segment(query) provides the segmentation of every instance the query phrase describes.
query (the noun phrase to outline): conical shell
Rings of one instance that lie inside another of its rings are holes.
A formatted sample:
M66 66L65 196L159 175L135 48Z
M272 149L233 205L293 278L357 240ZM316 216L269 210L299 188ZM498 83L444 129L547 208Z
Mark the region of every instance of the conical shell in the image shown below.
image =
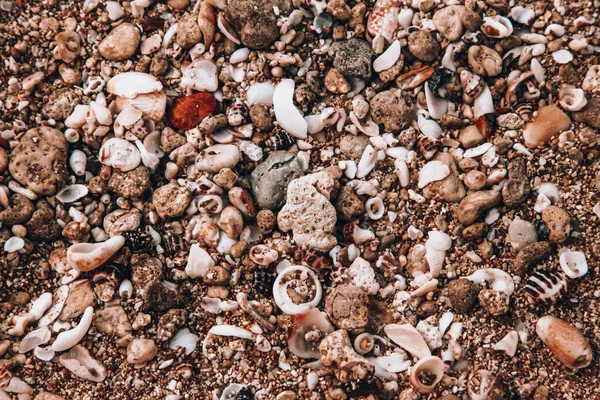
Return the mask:
M536 333L558 359L568 367L576 370L587 367L592 362L592 350L589 342L578 329L565 321L553 316L546 316L539 319L536 324Z

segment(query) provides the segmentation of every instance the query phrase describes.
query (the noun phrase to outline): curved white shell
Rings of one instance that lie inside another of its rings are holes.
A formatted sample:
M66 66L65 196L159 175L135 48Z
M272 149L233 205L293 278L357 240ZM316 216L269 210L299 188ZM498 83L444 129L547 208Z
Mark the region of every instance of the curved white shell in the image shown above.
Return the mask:
M293 136L300 139L304 139L307 137L308 127L307 123L302 115L294 104L293 99L295 84L292 79L283 79L276 87L273 94L273 100L275 116L281 127Z
M587 104L587 100L584 92L581 88L577 88L572 86L564 86L558 90L558 95L559 103L564 110L573 111L578 111L584 108Z
M410 374L410 382L417 391L424 394L431 393L442 378L444 374L444 362L438 357L434 356L431 356L420 359L411 369ZM435 376L435 379L428 385L422 382L419 377L422 372L426 372Z
M384 71L392 67L398 60L400 56L401 52L401 47L399 41L395 40L387 50L374 60L373 66L374 72L379 72Z
M95 101L91 101L90 104L91 109L93 112L97 122L102 125L109 126L112 122L112 115L109 109L105 106L100 104Z
M218 72L217 67L213 61L208 59L197 59L190 64L183 72L180 83L180 87L184 88L188 88L201 91L215 92L218 88Z
M512 24L508 18L498 15L490 17L483 17L483 23L481 27L482 32L487 36L493 38L505 38L511 35L513 31L513 27Z
M384 327L384 331L389 338L405 350L414 356L420 359L423 359L431 356L431 352L425 341L416 328L409 324L397 325L399 324L389 324Z
M433 182L442 180L446 178L450 173L449 167L445 164L439 161L430 161L421 168L419 172L418 187L421 189Z
M20 250L24 247L25 243L25 242L22 238L17 236L14 236L10 238L4 243L4 250L8 253L12 253Z
M569 278L574 279L578 278L584 275L588 272L588 264L584 253L580 252L565 251L561 254L559 259L561 268L563 271Z
M291 353L303 359L314 358L320 358L319 349L314 345L319 343L308 342L305 337L306 333L316 328L325 336L335 330L328 320L325 313L316 308L311 308L310 310L300 315L294 317L293 331L288 338L288 347Z
M249 87L246 94L247 96L247 101L249 105L255 104L272 105L275 88L270 81L266 81L259 83L255 83Z
M74 184L65 187L58 192L56 196L56 199L63 203L71 203L87 195L88 193L88 189L86 185L80 184Z
M125 238L122 236L115 236L104 242L96 243L77 243L70 246L67 251L67 261L70 267L82 272L94 270L103 264L119 250L125 244Z
M514 280L509 274L502 270L497 268L483 268L470 275L465 277L466 278L477 284L487 282L490 288L494 290L506 293L510 297L514 291Z
M137 167L141 161L141 154L135 145L123 139L115 138L111 138L104 143L99 152L98 158L103 164L111 166L122 171L129 171Z
M366 201L365 206L366 212L370 219L374 220L378 220L382 218L385 212L385 209L383 201L380 197L374 197Z
M52 351L58 352L67 350L79 343L84 338L91 325L94 311L92 306L87 307L78 325L73 329L60 333L52 345Z
M425 82L425 93L426 99L429 115L432 119L440 119L447 111L448 105L448 101L444 99L436 97L430 89L428 83L429 82Z
M161 91L163 87L160 81L154 76L150 74L141 72L126 72L115 76L109 80L106 87L108 92L118 96L134 99L138 95L157 91Z
M137 95L135 98L117 97L116 102L115 102L117 111L121 112L126 106L132 106L141 111L144 116L156 122L158 122L164 117L167 100L167 94L163 91Z
M358 164L357 169L356 178L362 178L369 174L373 169L378 159L378 153L369 143L365 149Z
M69 285L61 285L56 291L53 296L53 302L51 307L47 311L39 320L38 327L43 327L48 325L56 320L61 312L67 299L69 292Z
M445 251L449 249L452 245L452 241L449 235L443 232L439 231L429 231L428 234L429 237L426 243L426 247L430 247L432 249L441 251Z
M322 296L322 286L315 273L310 269L304 266L298 265L292 265L284 269L277 277L273 286L273 297L278 307L284 312L291 315L300 314L309 310L309 309L318 305ZM300 272L309 276L315 286L316 290L314 297L311 301L300 304L296 304L292 301L287 292L287 284L281 285L282 278L291 272Z
M509 332L506 336L496 343L493 348L497 351L503 351L509 356L513 358L516 352L519 339L518 332L514 331Z

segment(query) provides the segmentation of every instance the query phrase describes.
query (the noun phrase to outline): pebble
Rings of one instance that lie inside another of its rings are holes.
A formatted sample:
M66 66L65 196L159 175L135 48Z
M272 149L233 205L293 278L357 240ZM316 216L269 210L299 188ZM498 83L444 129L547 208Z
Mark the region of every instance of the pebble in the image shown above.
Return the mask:
M79 104L80 98L75 91L68 88L63 88L52 92L44 99L44 103L41 111L44 116L50 119L59 120L64 120L69 117L75 108L75 106Z
M439 44L432 35L431 33L425 30L414 30L408 37L408 47L411 54L418 59L427 62L431 62L437 59L441 49Z
M448 288L448 297L453 309L460 314L465 314L471 311L477 299L478 291L478 286L466 278L461 278L450 281Z
M120 196L133 199L135 198L139 198L149 189L151 184L150 179L150 172L145 166L139 166L130 171L124 172L115 169L108 181L108 188Z
M130 23L122 23L115 28L102 40L98 46L99 51L103 57L111 61L119 61L128 59L135 54L141 39L140 32L136 26Z
M433 23L440 34L452 42L458 40L462 35L464 30L461 15L465 12L465 7L461 5L450 5L452 6L447 6L437 11L433 17Z
M356 334L363 332L368 324L368 296L363 290L352 284L343 284L335 288L325 299L325 310L332 322L337 328L345 330L351 333Z
M358 217L364 213L365 209L363 201L357 196L352 188L348 186L344 186L340 191L336 200L335 207L339 216L340 220L345 221L350 221Z
M491 190L481 190L483 191L472 192L462 199L456 211L457 216L460 222L464 225L469 225L476 221L479 216L485 211L500 204L501 202L501 196L497 191Z
M486 141L483 135L475 125L469 125L461 130L459 134L458 139L460 143L463 147L467 149L472 148L484 143Z
M198 43L199 43L202 38L202 33L199 26L197 20L199 19L194 15L187 14L178 20L177 34L176 41L179 46L184 49L189 49Z
M342 42L337 42L332 45L330 51L334 56L333 65L342 75L350 77L369 78L372 74L372 61L373 51L371 47L366 41L357 38L353 38Z
M170 153L177 148L182 146L187 143L186 137L178 133L169 127L165 127L162 132L160 139L161 147L166 153Z
M301 164L293 153L285 151L275 151L270 154L265 161L258 165L251 174L251 181L253 194L259 208L275 210L280 208L284 203L286 199L287 187L291 181L300 177L303 175Z
M530 148L535 148L546 143L563 131L569 128L571 124L570 118L556 105L549 105L540 108L537 115L534 120L527 123L523 132L523 136L526 146ZM579 113L579 118L585 115L595 114L595 112L586 111L592 102L589 98L588 105L581 111L573 114L574 118ZM600 103L596 103L595 106L600 105ZM600 122L598 126L600 127Z
M276 7L280 13L287 13L292 3L281 0L229 0L225 9L225 16L227 20L237 32L243 45L251 49L261 49L269 46L278 39L280 35L277 23L277 16L273 11Z
M59 316L60 319L64 321L70 321L83 314L87 307L93 307L95 302L95 295L91 287L91 284L89 280L76 281L71 285L67 299Z
M591 65L588 70L582 84L582 89L588 92L595 92L600 91L600 65Z
M549 242L542 241L544 242L535 242L528 245L521 249L514 259L512 266L513 272L521 277L525 276L534 264L549 256L553 251Z
M461 180L454 157L448 153L438 153L434 156L433 161L438 161L443 163L449 167L450 174L443 179L429 184L423 188L423 195L427 198L433 198L436 196L442 197L445 201L452 202L457 202L463 199L467 195L465 186Z
M514 207L526 201L531 191L531 186L526 171L526 159L519 157L510 161L508 165L508 177L502 189L502 195L504 204L510 207Z
M549 231L548 236L549 240L554 243L564 243L569 237L571 232L570 217L568 213L563 209L557 206L552 205L545 208L542 212L542 220L546 225Z
M253 104L249 110L249 115L252 122L255 127L265 132L270 132L273 128L273 119L269 112L269 108L263 105L259 104Z
M206 148L199 153L196 159L196 167L201 171L216 173L225 168L232 168L236 166L240 158L240 151L238 147L234 145L224 144L218 144Z
M474 241L478 240L482 238L487 234L488 230L488 225L484 222L479 222L468 226L462 230L462 236L465 240Z
M119 336L117 337L124 337L131 333L132 329L132 325L129 321L126 313L122 306L117 305L108 307L95 311L94 315L93 324L100 333Z
M144 363L151 360L157 355L158 349L152 339L146 339L134 338L129 344L127 348L127 362L135 365Z
M361 157L365 150L370 143L368 136L358 134L360 135L346 135L341 137L339 146L341 153L348 158L354 160L358 161Z
M170 183L155 190L152 197L152 202L159 216L164 219L182 215L191 202L191 194L187 189L176 184Z
M485 187L487 178L485 174L477 169L473 169L466 173L463 179L465 184L469 189L474 190L479 190Z
M370 113L375 123L383 125L386 132L397 133L401 132L404 128L408 127L412 121L416 118L415 108L410 99L402 94L402 91L397 89L392 89L380 92L370 101Z
M345 94L351 92L351 86L342 73L336 69L332 67L328 72L325 78L324 84L326 89L330 92L336 94Z
M587 97L587 104L582 110L572 113L572 116L575 121L578 122L584 123L596 129L600 129L600 98L594 97Z
M516 217L509 226L508 231L508 235L507 239L511 244L513 248L517 251L522 249L528 245L537 241L538 239L535 225L518 217Z

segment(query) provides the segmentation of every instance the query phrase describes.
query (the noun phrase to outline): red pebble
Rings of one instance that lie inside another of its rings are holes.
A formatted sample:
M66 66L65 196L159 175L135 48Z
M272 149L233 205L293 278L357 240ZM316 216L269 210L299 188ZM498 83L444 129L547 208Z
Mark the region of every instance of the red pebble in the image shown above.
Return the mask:
M170 124L175 128L187 130L192 129L206 117L213 114L217 106L215 97L212 94L203 92L177 98L173 103L168 113L168 119Z

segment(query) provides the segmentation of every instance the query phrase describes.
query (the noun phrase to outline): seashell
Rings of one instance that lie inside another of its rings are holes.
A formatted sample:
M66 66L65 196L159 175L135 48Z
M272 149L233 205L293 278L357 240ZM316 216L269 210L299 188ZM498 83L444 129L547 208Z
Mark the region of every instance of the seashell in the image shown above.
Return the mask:
M223 144L216 144L205 149L196 157L195 165L198 170L214 173L218 172L223 168L233 168L238 163L240 156L240 151L235 145Z
M488 47L481 45L470 46L468 53L468 62L472 69L478 74L485 77L493 77L499 75L502 71L502 59L496 51Z
M88 194L88 189L86 185L80 184L74 184L65 187L59 191L56 195L56 199L63 203L70 203L74 202Z
M249 251L249 256L252 261L259 265L266 266L272 263L277 261L279 258L279 253L275 250L270 248L265 245L256 245L251 247Z
M373 169L378 160L378 153L369 143L365 149L358 164L357 170L356 177L360 179L368 175Z
M498 15L490 17L484 17L481 27L482 32L487 36L493 38L505 38L511 35L513 31L513 27L512 24L508 18Z
M449 235L443 232L439 231L428 231L428 239L426 243L426 247L430 247L432 249L440 251L447 251L452 246L452 241Z
M232 205L236 207L246 218L255 218L257 211L255 203L249 192L247 190L240 187L234 187L228 191L228 197Z
M576 370L584 368L590 365L593 357L592 350L588 341L579 330L567 322L556 317L552 316L546 316L539 319L536 324L536 333L558 359L569 368Z
M156 91L150 93L140 94L133 98L122 97L120 96L116 98L116 111L121 112L126 106L131 106L140 111L144 117L149 118L155 122L159 122L164 117L166 108L167 98L165 91Z
M398 17L398 21L400 25L404 30L408 30L412 23L414 12L411 8L405 8L401 10L400 11Z
M568 250L561 253L559 260L561 268L566 275L571 279L575 279L584 276L588 271L588 264L584 253L580 252L573 252Z
M544 83L545 81L545 69L543 68L538 60L534 58L534 59L531 60L530 68L532 73L533 73L534 77L538 83Z
M427 81L424 86L425 88L425 93L428 111L431 118L435 119L439 119L446 113L448 106L448 102L447 100L436 97L430 89Z
M138 149L132 144L124 139L116 138L112 138L104 142L97 157L102 164L111 166L124 172L129 171L137 167L141 161L141 155Z
M82 127L86 123L86 119L90 114L92 108L88 105L76 105L73 111L69 117L65 121L65 125L69 128L73 128L77 129Z
M188 66L184 69L180 82L180 87L199 91L214 92L218 89L218 73L216 64L211 60L202 58L195 60Z
M108 126L108 125L112 124L112 115L109 109L105 106L100 104L95 101L90 101L90 107L93 112L97 122L102 125Z
M401 52L401 48L399 40L395 40L390 47L375 60L373 64L373 68L375 72L379 72L384 71L394 66L400 57Z
M220 239L220 232L219 228L215 224L207 222L200 223L200 226L197 235L201 241L209 247L213 249L217 247Z
M215 262L207 252L197 244L193 244L190 249L188 260L185 270L187 275L192 278L202 277L207 270L212 267L215 266Z
M430 160L438 151L441 145L441 141L438 139L434 139L430 137L423 134L420 134L417 139L417 150L426 160Z
M29 332L21 341L19 349L19 353L22 354L26 353L32 350L36 347L42 345L46 343L50 340L51 336L51 332L48 327L44 326L36 330Z
M226 400L240 398L244 398L244 393L249 386L235 383L231 383L223 391L219 400Z
M54 358L56 353L51 349L51 344L50 346L42 347L38 346L34 348L33 353L35 357L43 361L50 361Z
M447 68L438 68L427 81L426 91L428 87L434 95L439 98L446 99L456 102L460 100L462 96L462 91L461 82L458 74L454 70Z
M419 176L418 185L419 189L421 189L433 182L439 181L445 179L450 173L449 167L445 164L439 161L430 161L422 167L419 171Z
M505 93L505 102L509 105L516 103L518 99L518 91L522 84L526 81L533 77L533 71L528 71L526 72L522 72L511 81Z
M67 261L69 265L79 271L84 272L91 271L99 267L111 258L125 243L125 237L118 235L120 236L115 236L104 242L94 243L77 243L70 246L67 251Z
M249 56L251 50L245 47L244 48L240 48L235 51L230 55L230 59L229 60L231 64L234 64L242 62L247 60Z
M489 114L493 115L495 111L491 92L486 83L483 90L479 96L474 100L474 105L473 109L475 118L478 118L484 115Z
M478 146L473 148L467 149L463 155L466 158L475 158L483 155L494 146L493 143L486 142L481 145Z
M4 243L4 250L8 253L13 253L22 249L24 248L25 242L22 238L15 236L14 236L10 238Z
M416 88L428 80L435 71L434 67L428 66L424 66L401 75L396 78L396 83L401 90L408 90Z
M485 370L478 370L470 375L467 381L467 390L470 400L478 400L497 399L504 398L504 392L500 380L489 371Z
M562 37L565 33L565 29L563 25L552 23L554 24L549 24L546 28L544 32L545 35L549 35L551 34L556 37Z
M497 268L483 268L470 275L465 277L476 284L487 283L488 287L493 290L506 293L506 295L510 297L514 291L514 280L509 274L502 270Z
M77 345L72 347L70 351L61 355L58 362L74 375L80 378L94 382L101 382L107 377L107 369L90 355L89 351L82 345Z
M465 69L461 71L460 76L461 83L463 92L463 99L466 103L471 104L483 91L485 86L485 82L480 76L473 73Z
M118 290L119 294L119 296L123 299L128 299L132 297L133 293L133 288L132 283L130 280L126 279L121 282L121 283Z
M273 105L273 98L275 87L270 81L266 81L259 83L255 83L249 87L246 94L247 102L250 105L254 104Z
M533 301L547 305L552 305L562 298L568 292L568 282L564 274L545 271L538 271L531 276L528 280L525 289L528 297Z
M418 127L422 134L430 138L435 139L440 139L443 132L442 128L439 125L436 121L427 118L423 115L419 113L417 121Z
M276 304L284 313L292 315L301 314L306 312L320 303L322 295L322 287L315 273L310 269L304 266L298 265L294 265L284 268L278 275L273 286L273 297ZM297 304L290 298L288 291L288 286L292 281L282 284L283 278L291 272L300 273L301 277L304 276L312 280L312 284L315 287L313 299L305 303Z
M416 328L409 324L405 324L401 325L397 324L389 324L384 327L384 331L389 338L413 356L425 360L431 357L431 352L422 336L417 330Z
M519 104L516 108L516 111L523 120L527 122L531 120L533 116L534 110L534 106L532 103L526 102L527 103L523 103Z
M72 31L65 31L56 35L55 38L57 45L56 49L54 51L56 56L64 62L68 64L72 62L79 56L81 49L81 40L79 36L76 32Z
M385 207L383 201L380 197L374 197L366 201L365 205L365 209L370 219L374 220L378 220L382 218L385 212Z
M494 136L496 129L496 119L495 114L491 113L487 113L479 116L476 120L475 124L477 128L484 137L489 140Z
M79 323L76 327L59 334L52 345L52 351L59 352L67 350L78 344L84 337L91 326L93 314L94 312L93 307L89 306L86 309Z
M13 375L12 374L10 370L11 369L13 365L13 361L9 359L7 360L0 360L0 388L7 387Z
M430 393L434 390L436 385L440 382L444 374L444 362L438 357L434 356L430 356L421 359L410 369L410 381L414 388L420 393L425 394ZM422 374L427 374L428 378L428 383L424 383L421 379ZM432 374L435 378L431 379Z
M508 356L513 357L516 353L519 337L517 332L513 330L505 336L493 346L494 350L499 351L504 351Z
M301 113L295 106L293 102L293 99L295 83L292 79L284 79L276 86L273 96L273 100L275 116L280 126L293 136L300 139L305 139L307 135L308 126Z
M523 34L519 34L519 37L523 42L531 44L546 44L548 41L547 37L543 35L539 34L531 33L521 33Z
M546 143L561 132L569 128L571 124L570 118L561 110L555 105L549 105L543 107L538 110L538 114L534 120L527 123L524 129L523 134L526 146L530 148L535 148Z
M169 349L173 350L181 347L185 349L184 354L189 355L195 350L198 336L194 334L187 328L183 328L175 332L175 333L169 342Z
M198 17L197 22L200 29L202 33L204 45L208 49L213 41L216 29L216 21L214 9L212 5L208 1L204 1L200 3Z
M69 292L69 285L63 285L57 289L53 296L53 300L52 304L42 317L38 320L38 327L40 328L48 325L58 318L59 315L62 310L65 303L67 299Z
M373 350L375 343L373 336L369 333L365 332L358 335L353 342L353 346L356 352L361 355L364 355L368 353Z
M392 39L398 26L398 10L401 3L397 0L377 0L372 9L367 21L367 31L371 37L382 36L388 40Z
M566 64L572 61L573 57L572 53L567 50L561 49L562 50L553 51L552 56L556 63L561 64Z
M117 96L132 99L138 96L138 95L162 91L163 87L160 81L154 76L150 74L141 72L125 72L112 77L108 82L106 88L108 92Z
M77 176L81 176L85 174L86 170L87 160L87 156L80 150L74 150L71 154L69 161L69 165L73 171Z
M224 17L223 13L219 13L217 20L217 25L220 31L231 41L237 45L242 44L236 32L230 25L226 18Z
M288 347L291 353L303 359L314 358L321 358L317 347L319 342L312 341L310 342L306 340L306 333L316 329L324 336L334 331L334 328L328 320L325 312L321 312L316 308L312 308L303 313L292 315L291 322L291 330L288 336Z
M582 109L586 106L587 102L584 91L582 89L567 85L565 85L559 89L558 93L558 97L559 103L565 110L570 111L578 111Z
M526 25L528 26L532 24L535 18L535 11L521 6L515 6L510 10L509 17L511 18L516 22L520 24Z
M153 170L159 165L160 161L158 156L148 151L140 140L136 140L135 143L139 151L142 162L147 168Z
M353 223L349 223L345 225L344 224L343 233L346 240L354 244L361 244L371 240L375 239L375 234L369 230L361 228L357 225Z

